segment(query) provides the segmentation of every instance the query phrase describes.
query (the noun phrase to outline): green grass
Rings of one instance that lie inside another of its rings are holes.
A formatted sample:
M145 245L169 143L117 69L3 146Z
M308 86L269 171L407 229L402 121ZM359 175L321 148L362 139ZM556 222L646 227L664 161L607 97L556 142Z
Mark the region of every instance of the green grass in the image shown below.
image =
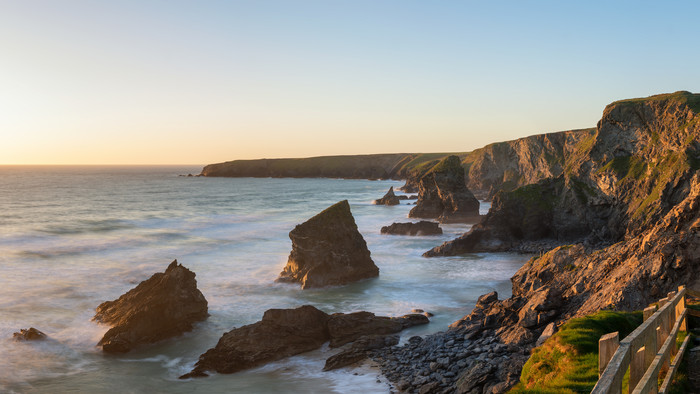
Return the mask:
M678 92L667 94L661 94L643 98L630 99L613 102L611 105L625 105L657 101L666 101L664 100L679 102L677 103L685 104L695 112L700 114L700 94L694 94L687 91L678 91Z
M623 312L601 311L595 314L581 318L572 319L562 326L559 331L541 346L533 351L532 355L523 368L520 383L512 389L511 393L589 393L598 381L598 341L602 335L612 332L619 331L621 340L634 330L642 321L642 312Z

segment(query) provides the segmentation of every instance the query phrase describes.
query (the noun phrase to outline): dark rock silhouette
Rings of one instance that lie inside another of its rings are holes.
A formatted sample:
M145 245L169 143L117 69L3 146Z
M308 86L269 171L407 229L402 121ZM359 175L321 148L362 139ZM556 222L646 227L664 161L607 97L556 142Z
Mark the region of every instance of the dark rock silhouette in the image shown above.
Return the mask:
M391 225L382 227L380 231L382 234L399 235L439 235L443 233L438 223L427 221L421 221L416 223L406 222L408 223L394 223Z
M325 363L323 370L326 371L332 370L347 366L367 358L367 352L371 350L380 349L389 346L397 345L399 342L399 335L369 335L361 337L351 344L350 349L346 349L328 358Z
M388 191L381 199L376 200L375 199L373 203L376 205L396 205L400 204L400 198L395 195L393 189L393 185ZM400 196L403 197L405 196Z
M208 304L202 293L198 290L194 273L181 265L175 260L167 268L164 273L157 273L114 301L105 302L99 305L94 320L113 326L97 344L107 353L125 353L139 345L151 343L177 336L192 329L194 323L206 319L208 315Z
M399 317L392 317L376 316L372 313L363 311L346 314L335 314L331 316L328 322L328 327L331 347L338 347L351 342L365 335L383 335L396 333L406 328L417 325L429 323L429 319L425 316L421 314L410 314Z
M378 276L379 270L372 260L365 241L358 229L350 210L349 202L345 200L333 205L307 221L295 227L289 234L292 244L292 250L289 256L287 264L277 281L301 283L303 289L336 285L343 285L360 280Z
M13 339L20 341L26 341L43 340L47 338L46 334L33 327L28 328L30 329L22 329L18 332L13 333Z
M445 158L436 165L426 174L421 177L419 183L419 196L416 206L409 212L409 217L438 219L441 223L462 222L474 222L479 220L479 202L467 188L465 183L464 170L458 157L453 155Z

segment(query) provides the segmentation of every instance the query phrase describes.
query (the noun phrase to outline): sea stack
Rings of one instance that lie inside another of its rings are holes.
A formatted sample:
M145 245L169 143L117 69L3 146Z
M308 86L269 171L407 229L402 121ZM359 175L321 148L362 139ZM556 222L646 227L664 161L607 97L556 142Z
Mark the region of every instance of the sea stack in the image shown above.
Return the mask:
M277 281L301 283L303 289L346 284L359 280L378 276L379 270L372 260L365 241L358 229L350 210L349 204L346 199L331 206L302 224L296 226L289 234L292 244L292 250L289 256L287 264Z
M380 199L374 201L373 203L376 205L399 205L400 203L400 199L395 194L393 188L393 186L391 186L387 193Z
M98 343L106 353L124 353L139 345L150 343L177 336L192 329L194 323L206 319L208 315L208 303L197 287L194 273L181 265L175 260L167 268L164 273L157 273L120 297L116 300L104 302L97 307L97 312L93 320L113 326Z
M437 219L441 223L477 221L479 217L479 202L467 187L465 181L464 170L457 156L452 155L443 159L419 180L419 196L416 206L409 212L409 217Z

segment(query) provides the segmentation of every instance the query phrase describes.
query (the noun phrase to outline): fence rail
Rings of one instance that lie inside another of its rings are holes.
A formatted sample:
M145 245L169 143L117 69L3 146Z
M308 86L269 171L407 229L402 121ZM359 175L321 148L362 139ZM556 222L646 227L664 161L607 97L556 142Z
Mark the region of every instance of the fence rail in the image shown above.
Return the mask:
M688 315L695 315L692 310L687 309L685 305L685 295L700 297L700 293L680 287L677 292L670 292L666 298L659 300L658 307L652 306L644 310L644 322L620 342L618 333L605 334L599 341L599 379L591 394L620 394L622 390L622 381L629 367L629 393L638 394L655 393L666 393L675 374L690 337L688 335L680 348L676 350L676 342L679 331L687 331L686 319ZM659 389L658 385L659 375L665 374L665 380Z

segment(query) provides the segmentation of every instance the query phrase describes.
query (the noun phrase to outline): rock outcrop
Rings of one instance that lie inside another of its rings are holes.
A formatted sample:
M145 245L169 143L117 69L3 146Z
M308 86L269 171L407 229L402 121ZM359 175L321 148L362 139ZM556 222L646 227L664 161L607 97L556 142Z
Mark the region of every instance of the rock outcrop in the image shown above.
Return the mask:
M700 286L697 274L700 267L700 96L678 91L677 93L617 102L607 107L595 133L590 139L581 141L575 153L569 156L561 176L496 196L492 209L483 222L459 239L433 250L437 254L453 254L481 250L515 250L525 242L564 240L564 234L577 239L576 243L559 246L529 261L512 277L512 297L501 301L493 293L482 297L471 314L456 322L442 338L478 339L484 343L498 343L527 352L569 318L592 314L602 309L639 310L683 285L693 288ZM504 374L490 352L481 360L468 361L455 374L460 377L453 383L455 392L503 392L515 383L512 372L519 372L527 357L509 357L510 366ZM427 379L420 387L436 382L432 379Z
M438 223L427 221L420 221L416 223L411 222L403 223L394 223L389 226L385 226L380 229L381 234L400 235L409 235L413 236L420 235L441 235L443 232Z
M365 359L368 357L368 351L374 350L396 345L399 343L399 335L369 335L361 337L352 344L349 349L346 349L328 358L325 363L323 370L327 371L336 369L350 365Z
M392 317L376 316L372 313L365 311L346 314L333 314L328 321L328 327L330 339L330 347L338 347L354 341L362 336L371 335L383 335L396 333L402 331L403 329L417 325L430 323L428 317L421 314L410 314L399 317Z
M409 217L420 218L433 218L443 223L458 222L471 222L478 221L479 215L479 202L467 188L465 184L464 171L459 158L453 155L445 158L436 165L426 174L421 177L419 184L419 196L416 206L409 212Z
M116 300L104 302L97 307L94 320L113 326L98 343L106 353L120 353L127 352L139 345L152 343L179 335L192 329L194 323L206 319L208 315L208 304L202 293L198 290L194 274L175 260L167 268L164 273L157 273L120 297Z
M380 199L374 201L373 203L376 205L399 205L400 203L400 199L395 194L393 188L393 186L391 186L387 193Z
M292 244L292 250L289 256L287 264L277 281L300 283L303 289L346 284L360 280L378 276L379 270L372 260L365 241L358 229L350 210L349 202L345 200L333 205L307 221L295 227L289 234Z
M329 366L339 367L355 361L348 361L357 357L364 352L378 347L379 343L368 336L395 333L413 325L429 323L428 319L421 315L407 315L395 318L376 316L369 312L359 312L348 314L341 313L329 315L310 305L306 305L295 309L272 309L265 312L261 321L232 330L224 334L215 347L202 354L191 372L181 377L182 379L207 376L207 371L214 371L220 373L232 373L319 348L324 343L330 340L331 346L340 346L365 337L354 349L355 354L340 356L330 362ZM382 338L382 343L388 341Z
M33 327L28 328L30 329L22 329L18 332L13 333L13 339L20 341L28 341L43 340L47 338L46 334Z
M319 348L324 343L330 339L327 326L329 315L310 305L306 305L295 309L271 309L265 312L261 321L256 323L231 330L222 336L215 347L201 355L192 372L180 378L202 377L207 375L206 371L214 371L220 373L232 373Z

